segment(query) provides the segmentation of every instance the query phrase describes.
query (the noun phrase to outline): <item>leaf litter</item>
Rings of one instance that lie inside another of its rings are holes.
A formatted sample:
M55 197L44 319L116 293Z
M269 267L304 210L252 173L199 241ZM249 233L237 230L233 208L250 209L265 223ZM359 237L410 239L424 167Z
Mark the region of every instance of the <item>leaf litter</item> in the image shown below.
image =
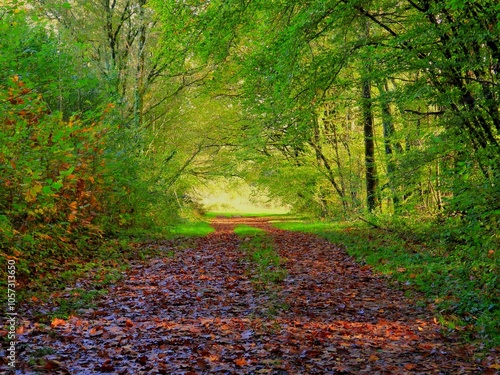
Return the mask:
M311 235L277 230L263 218L217 218L211 223L217 231L176 250L174 258L170 255L133 265L125 279L111 287L108 294L99 298L96 308L84 309L67 320L56 318L48 325L36 322L34 311L27 311L18 332L18 358L16 374L48 373L53 374L270 374L274 375L315 374L495 374L495 369L473 360L474 348L461 343L457 337L443 336L430 310L414 306L400 291L390 287L384 279L374 274L369 267L358 265L341 247ZM252 280L252 265L239 247L242 239L233 233L233 227L243 223L264 229L269 235L287 270L286 278L270 289L256 288ZM5 362L0 364L0 370L7 370Z

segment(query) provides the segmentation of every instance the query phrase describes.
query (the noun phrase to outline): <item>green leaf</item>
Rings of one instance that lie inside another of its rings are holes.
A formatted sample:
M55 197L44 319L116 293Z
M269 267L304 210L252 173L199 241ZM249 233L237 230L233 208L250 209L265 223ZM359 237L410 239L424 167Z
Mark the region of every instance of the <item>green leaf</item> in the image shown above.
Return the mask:
M63 177L63 178L68 176L72 174L75 168L74 166L73 166L68 169L64 171L62 171L60 172L60 176Z
M44 195L48 195L52 194L52 187L49 185L47 185L43 187L42 192Z
M51 185L51 188L55 190L53 191L58 191L59 189L63 187L63 183L60 179L59 181L55 182Z

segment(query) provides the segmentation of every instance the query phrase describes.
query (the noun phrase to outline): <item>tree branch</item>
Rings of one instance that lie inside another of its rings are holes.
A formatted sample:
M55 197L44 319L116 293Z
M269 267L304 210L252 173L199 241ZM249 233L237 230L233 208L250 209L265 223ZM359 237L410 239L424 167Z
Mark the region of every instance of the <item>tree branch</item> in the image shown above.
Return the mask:
M409 113L421 115L425 116L429 116L433 115L438 116L436 115L441 115L445 114L445 111L426 112L423 112L407 109L405 109L404 112Z

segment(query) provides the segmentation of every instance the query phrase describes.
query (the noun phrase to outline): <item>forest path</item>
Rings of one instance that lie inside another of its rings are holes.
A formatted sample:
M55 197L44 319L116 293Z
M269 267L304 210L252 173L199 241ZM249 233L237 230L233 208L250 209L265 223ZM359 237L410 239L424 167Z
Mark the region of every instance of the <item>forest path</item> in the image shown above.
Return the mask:
M441 336L430 311L415 307L401 292L390 287L367 267L360 266L338 246L311 235L274 229L264 218L213 219L216 232L195 241L193 246L175 250L175 256L155 259L146 264L134 265L124 280L116 284L94 309L89 309L66 321L57 321L50 327L26 326L20 340L26 344L20 358L19 374L43 372L54 374L291 374L479 374L481 370L468 360L472 354L455 340ZM257 288L252 281L252 264L238 246L245 240L231 231L238 223L263 228L271 236L288 272L288 276L271 290ZM42 350L46 351L44 367L36 367L27 361Z

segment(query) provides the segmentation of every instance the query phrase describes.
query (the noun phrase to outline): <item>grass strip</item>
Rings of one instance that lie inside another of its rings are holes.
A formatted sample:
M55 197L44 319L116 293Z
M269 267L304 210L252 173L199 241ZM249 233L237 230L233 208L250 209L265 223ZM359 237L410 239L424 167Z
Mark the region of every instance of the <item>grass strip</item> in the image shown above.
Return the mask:
M204 221L197 221L195 222L189 221L185 222L177 223L168 227L167 229L171 236L176 237L203 237L213 232L215 230L210 225L210 224Z
M261 229L245 225L239 225L235 227L234 232L243 238L240 248L244 251L246 255L252 262L255 265L256 275L253 280L258 288L267 289L274 284L280 283L287 275L287 270L283 266L283 262L278 253L274 250L271 238Z
M280 289L279 285L286 277L288 273L286 269L283 265L284 261L279 255L273 247L272 240L266 232L261 229L243 224L235 227L234 232L243 239L239 247L254 266L250 273L253 275L252 282L256 290L262 290L268 295L269 299L263 308L267 315L271 318L276 317L280 311L287 310L289 307L283 300L279 293Z

